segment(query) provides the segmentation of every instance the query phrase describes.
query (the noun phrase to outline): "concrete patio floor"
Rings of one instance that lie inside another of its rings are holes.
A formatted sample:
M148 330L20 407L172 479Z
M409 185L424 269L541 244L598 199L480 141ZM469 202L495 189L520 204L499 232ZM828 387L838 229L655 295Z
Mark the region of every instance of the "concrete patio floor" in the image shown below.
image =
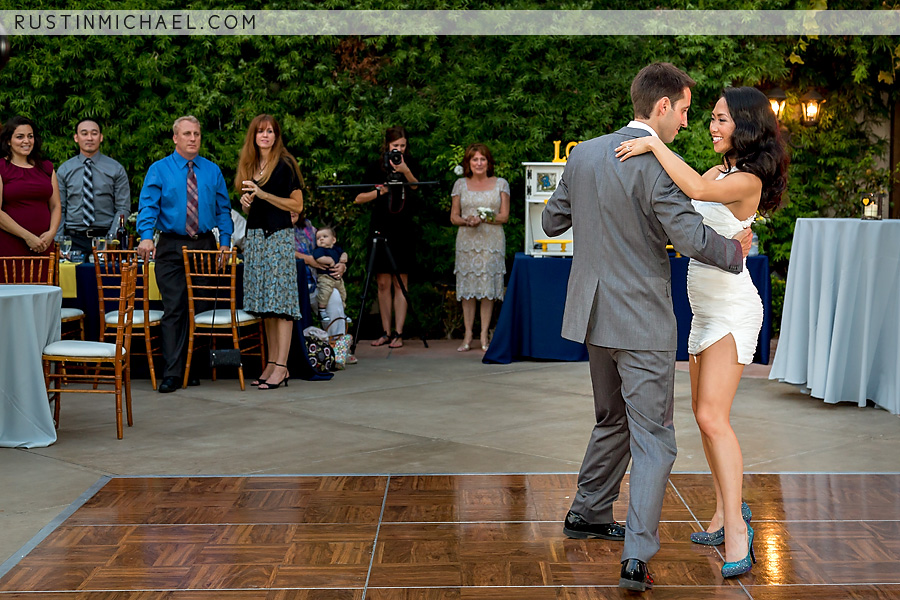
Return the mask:
M409 340L403 349L371 348L365 340L358 348L359 364L337 373L331 382L291 381L287 388L264 392L249 387L241 393L236 379L203 382L201 386L165 395L153 392L147 379L133 382L134 427L126 428L124 440L116 440L114 412L108 398L64 394L58 442L48 448L0 450L0 563L7 560L102 476L175 475L424 473L544 473L577 472L592 425L591 391L587 363L521 362L505 365L483 365L481 351L456 352L459 341L432 341L428 350L417 340ZM756 365L747 368L731 418L743 448L747 473L818 472L900 472L900 418L877 408L859 408L852 404L827 405L792 386L767 380L768 367ZM692 410L685 362L677 370L675 420L679 451L675 472L708 472Z

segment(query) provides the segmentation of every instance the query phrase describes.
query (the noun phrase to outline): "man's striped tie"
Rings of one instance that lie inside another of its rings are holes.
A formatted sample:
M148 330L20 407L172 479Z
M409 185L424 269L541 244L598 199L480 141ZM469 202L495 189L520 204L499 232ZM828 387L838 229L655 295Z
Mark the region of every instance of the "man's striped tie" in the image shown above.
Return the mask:
M83 203L83 224L90 228L95 219L94 194L93 184L92 159L86 158L83 164L83 191L82 195Z
M197 235L199 229L198 206L198 191L196 175L193 168L194 166L194 161L188 161L187 188L187 203L186 224L185 228L188 236L192 236Z

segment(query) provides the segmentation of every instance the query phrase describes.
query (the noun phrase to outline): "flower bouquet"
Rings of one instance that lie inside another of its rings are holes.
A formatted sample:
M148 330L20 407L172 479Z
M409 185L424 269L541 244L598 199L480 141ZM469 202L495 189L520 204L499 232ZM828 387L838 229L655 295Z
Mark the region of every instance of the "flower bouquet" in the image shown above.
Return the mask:
M482 221L489 223L493 223L495 220L495 214L493 210L489 208L485 207L479 207L475 210L478 216Z

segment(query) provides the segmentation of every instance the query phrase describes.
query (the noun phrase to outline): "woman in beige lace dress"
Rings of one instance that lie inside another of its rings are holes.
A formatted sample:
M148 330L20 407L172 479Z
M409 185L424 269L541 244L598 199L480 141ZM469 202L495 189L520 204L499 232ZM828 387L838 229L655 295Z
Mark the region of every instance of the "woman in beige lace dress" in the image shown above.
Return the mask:
M480 300L481 333L480 338L482 350L488 350L488 335L494 300L503 300L505 264L505 237L502 225L508 221L510 204L509 185L506 180L494 176L494 162L489 149L483 144L477 143L469 146L466 150L462 165L465 177L456 181L452 192L451 223L459 226L456 243L456 295L461 300L464 315L465 335L463 343L457 350L461 352L468 351L473 340L476 300Z

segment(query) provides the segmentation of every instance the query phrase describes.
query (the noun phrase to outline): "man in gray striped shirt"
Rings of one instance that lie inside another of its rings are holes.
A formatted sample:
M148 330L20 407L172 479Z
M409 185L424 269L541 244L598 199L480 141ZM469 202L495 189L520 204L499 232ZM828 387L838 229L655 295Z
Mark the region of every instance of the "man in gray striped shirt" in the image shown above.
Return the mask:
M72 249L84 252L86 257L91 251L91 238L115 235L120 215L130 215L131 201L129 182L123 165L98 151L103 138L100 124L94 119L82 119L76 126L74 138L80 149L79 154L62 164L57 172L62 210L60 233L72 237Z

